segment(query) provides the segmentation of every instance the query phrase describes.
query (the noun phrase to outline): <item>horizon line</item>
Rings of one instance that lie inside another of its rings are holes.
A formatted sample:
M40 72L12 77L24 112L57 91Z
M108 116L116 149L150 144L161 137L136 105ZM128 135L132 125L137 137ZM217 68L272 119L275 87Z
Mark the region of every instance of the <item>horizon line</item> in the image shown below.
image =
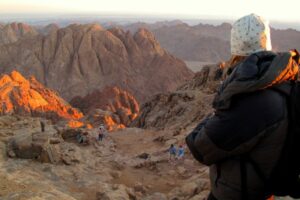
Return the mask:
M120 17L131 18L135 18L139 17L153 19L157 18L161 18L177 20L184 19L189 20L187 19L194 20L209 20L224 21L228 20L233 21L238 18L234 16L222 15L224 16L216 15L201 15L183 14L161 13L154 14L146 13L124 13L104 12L100 13L92 12L81 12L65 13L59 12L37 13L33 13L35 12L29 13L26 12L22 13L2 13L4 12L0 13L0 19L2 18L6 18L8 19L24 17L25 18L45 18L68 17L114 17L118 18ZM297 20L289 20L285 19L279 20L281 19L270 18L269 21L285 23L298 23ZM222 17L222 19L219 18Z

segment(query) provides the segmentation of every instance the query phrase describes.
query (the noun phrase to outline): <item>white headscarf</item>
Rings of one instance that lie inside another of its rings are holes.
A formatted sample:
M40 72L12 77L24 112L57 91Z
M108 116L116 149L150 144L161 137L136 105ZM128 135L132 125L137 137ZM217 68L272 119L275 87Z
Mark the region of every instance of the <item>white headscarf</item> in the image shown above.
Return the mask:
M231 54L234 55L247 56L253 53L266 50L268 51L272 50L270 34L270 29L268 21L259 16L255 14L250 14L239 19L234 23L231 32Z

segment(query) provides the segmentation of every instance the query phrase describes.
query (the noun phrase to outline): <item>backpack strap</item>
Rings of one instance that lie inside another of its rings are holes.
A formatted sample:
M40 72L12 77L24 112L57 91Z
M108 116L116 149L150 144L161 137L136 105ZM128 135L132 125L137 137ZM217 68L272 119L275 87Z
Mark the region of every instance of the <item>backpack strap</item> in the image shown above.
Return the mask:
M256 173L262 181L266 187L267 185L267 178L264 174L261 169L258 165L252 158L249 154L245 154L241 156L240 155L239 161L240 159L240 164L241 182L241 195L242 195L241 199L246 200L248 199L247 180L248 181L247 173L247 169L246 164L249 163L253 168ZM265 189L268 190L268 188ZM265 195L268 196L268 194ZM268 193L267 191L266 193Z
M240 161L240 168L241 184L241 199L246 200L248 199L248 194L247 183L248 179L247 174L246 161L245 157L241 156Z
M247 155L246 160L247 158L247 160L251 165L261 180L265 183L267 183L267 179L266 177L258 165L252 158L250 155Z

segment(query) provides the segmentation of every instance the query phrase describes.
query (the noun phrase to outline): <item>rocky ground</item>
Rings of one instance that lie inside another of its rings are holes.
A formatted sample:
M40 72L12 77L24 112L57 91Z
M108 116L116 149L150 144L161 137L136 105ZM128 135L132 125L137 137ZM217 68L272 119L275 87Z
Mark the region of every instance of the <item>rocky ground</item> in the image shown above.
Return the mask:
M184 160L169 163L167 149L171 143L183 144L184 135L166 131L152 131L135 128L131 128L109 133L102 143L94 140L95 130L73 129L51 125L50 122L46 122L45 132L41 132L40 119L36 118L13 116L1 116L0 121L0 149L1 153L0 160L0 199L87 199L111 200L142 199L152 200L175 199L205 199L209 188L207 168L194 161L188 152ZM75 137L77 132L88 131L92 142L88 145L77 144Z

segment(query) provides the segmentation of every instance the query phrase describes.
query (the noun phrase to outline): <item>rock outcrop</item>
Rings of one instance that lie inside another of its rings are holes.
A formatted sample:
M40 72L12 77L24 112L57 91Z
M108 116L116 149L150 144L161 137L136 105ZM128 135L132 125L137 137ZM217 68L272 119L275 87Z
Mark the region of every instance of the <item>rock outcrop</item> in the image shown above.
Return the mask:
M149 101L142 105L139 116L135 119L131 125L142 128L153 128L161 130L173 130L176 135L199 122L204 117L213 111L211 104L215 93L223 77L223 71L218 64L214 66L207 66L202 69L202 71L197 73L192 80L182 85L174 92L156 95Z
M77 97L73 98L71 102L70 102L72 106L78 108L87 116L87 120L91 122L93 125L106 124L109 130L126 127L136 118L139 112L139 104L133 95L128 92L121 89L117 87L107 87L100 91L96 91L84 97L85 98Z
M193 74L186 66L184 62L176 58L163 49L154 37L152 33L145 29L141 29L134 34L117 28L106 30L97 24L81 25L74 24L67 27L52 31L47 35L38 35L33 38L29 38L10 44L0 46L0 73L10 72L15 69L19 71L26 76L33 75L42 83L48 87L57 90L61 96L67 100L71 100L74 96L79 96L83 97L97 90L101 90L107 86L117 86L130 92L136 97L138 101L144 101L149 97L157 93L170 91L175 89L186 80L192 78Z
M23 23L18 23L14 22L14 23L4 25L0 25L0 45L12 43L17 41L21 38L31 37L34 36L38 35L38 33L34 28L27 24Z
M28 79L24 78L18 71L14 71L9 74L5 74L0 77L0 114L16 114L34 116L38 116L45 117L54 121L61 119L72 120L77 120L83 117L83 114L77 110L71 107L68 103L58 96L58 94L54 91L45 87L40 83L33 77L31 77Z

